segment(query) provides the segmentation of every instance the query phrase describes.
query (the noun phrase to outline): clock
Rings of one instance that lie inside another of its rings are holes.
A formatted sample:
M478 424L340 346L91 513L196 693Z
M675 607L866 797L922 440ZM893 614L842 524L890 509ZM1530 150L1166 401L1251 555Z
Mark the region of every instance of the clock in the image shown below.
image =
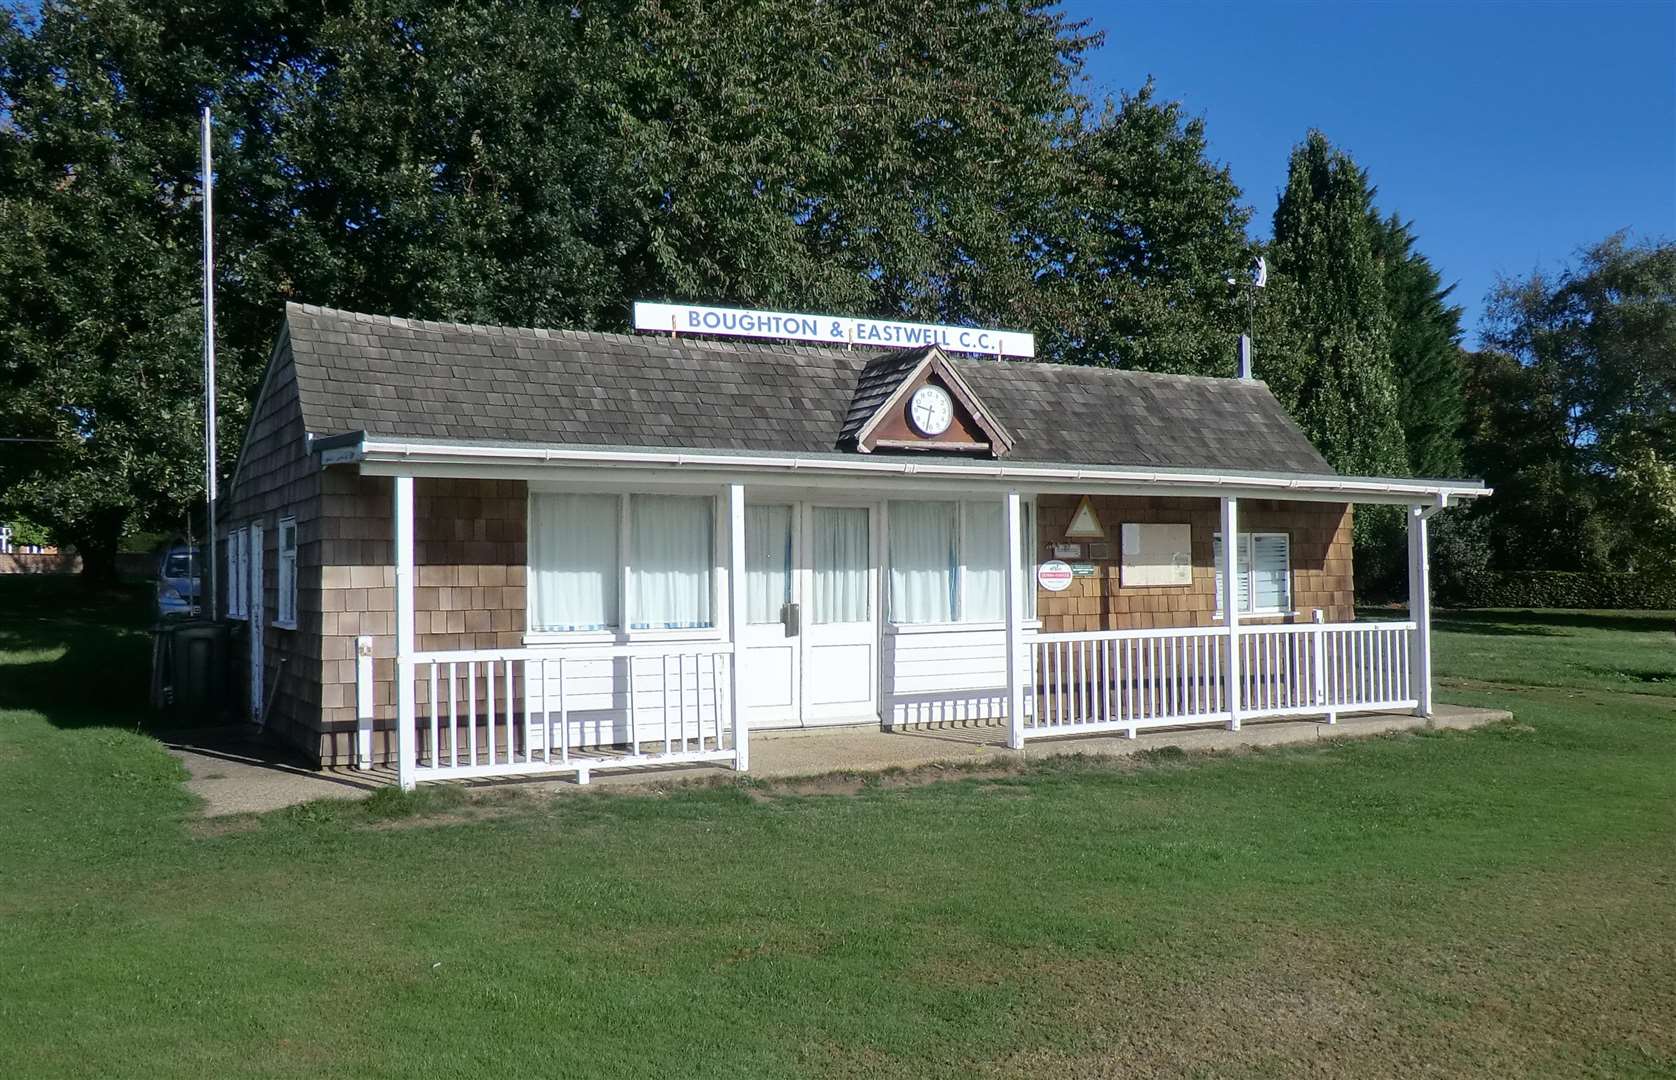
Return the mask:
M913 428L923 436L932 437L943 434L950 426L953 418L953 405L949 394L937 385L923 385L911 395L908 410L908 419Z

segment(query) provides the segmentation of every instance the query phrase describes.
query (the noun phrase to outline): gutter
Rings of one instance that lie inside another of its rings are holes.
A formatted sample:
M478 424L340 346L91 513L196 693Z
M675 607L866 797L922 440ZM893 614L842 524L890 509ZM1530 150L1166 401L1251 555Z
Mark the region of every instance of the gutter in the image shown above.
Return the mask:
M492 463L558 465L613 465L683 469L805 472L829 475L892 475L955 479L986 479L1028 482L1090 482L1217 490L1235 487L1249 490L1354 496L1367 495L1435 499L1431 512L1442 509L1449 501L1488 496L1492 490L1477 482L1427 481L1397 479L1301 478L1221 473L1184 473L1134 469L1001 463L979 465L858 456L839 460L799 456L744 456L712 452L540 447L506 447L466 444L417 443L375 440L360 431L311 441L323 465L368 461L423 464Z

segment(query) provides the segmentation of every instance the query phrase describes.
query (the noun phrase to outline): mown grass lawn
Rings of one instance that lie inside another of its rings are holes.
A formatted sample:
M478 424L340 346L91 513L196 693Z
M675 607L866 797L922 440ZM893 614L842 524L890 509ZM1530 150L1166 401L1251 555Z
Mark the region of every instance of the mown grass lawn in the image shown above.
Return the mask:
M172 759L138 727L146 659L143 595L84 598L64 582L0 582L0 1077L581 1076L669 1077L1673 1075L1676 1060L1676 616L1633 613L1470 613L1443 618L1436 660L1450 700L1512 707L1517 722L1469 733L1428 734L1234 756L1156 756L1139 766L1068 760L1006 777L869 788L857 796L803 797L740 785L651 796L591 795L464 802L448 790L203 823Z

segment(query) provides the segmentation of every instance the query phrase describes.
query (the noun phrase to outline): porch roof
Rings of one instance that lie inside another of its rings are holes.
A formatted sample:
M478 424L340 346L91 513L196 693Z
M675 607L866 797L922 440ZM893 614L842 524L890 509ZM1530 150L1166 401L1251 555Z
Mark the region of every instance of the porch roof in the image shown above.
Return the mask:
M418 321L288 304L285 323L306 430L321 437L361 431L375 441L427 441L450 444L669 449L769 455L841 455L841 442L864 369L877 353L826 347L496 327ZM1156 374L1115 369L949 356L950 363L1015 441L1005 462L1122 468L1244 471L1256 468L1327 478L1334 472L1262 382Z

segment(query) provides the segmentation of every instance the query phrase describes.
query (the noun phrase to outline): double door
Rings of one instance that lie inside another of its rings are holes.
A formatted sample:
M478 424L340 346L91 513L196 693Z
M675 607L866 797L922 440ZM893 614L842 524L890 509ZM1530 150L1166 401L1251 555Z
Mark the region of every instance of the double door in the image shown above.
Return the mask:
M740 636L744 649L741 699L752 727L787 727L876 720L878 709L878 519L872 505L788 501L754 503L746 505L746 624Z

